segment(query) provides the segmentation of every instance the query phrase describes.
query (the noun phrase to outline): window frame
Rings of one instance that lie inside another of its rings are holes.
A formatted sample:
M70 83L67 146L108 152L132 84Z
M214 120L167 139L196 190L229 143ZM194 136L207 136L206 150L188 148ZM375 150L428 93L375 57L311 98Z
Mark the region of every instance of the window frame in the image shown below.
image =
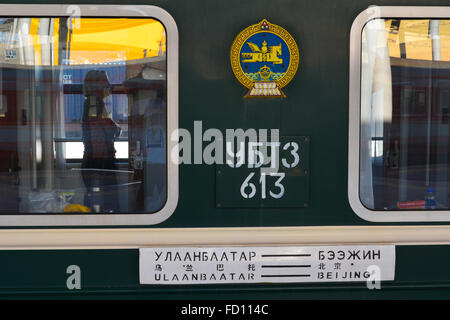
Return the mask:
M68 17L73 16L74 9L79 11L81 17L99 17L112 18L116 17L137 18L147 17L159 20L166 29L167 65L167 142L166 150L167 168L167 197L165 205L158 211L154 213L125 214L121 213L115 214L38 214L10 214L0 215L0 227L6 227L15 226L20 227L51 226L131 226L154 225L167 220L175 210L178 202L178 166L177 161L171 161L171 150L177 148L176 142L170 139L171 133L178 129L178 29L175 21L169 13L163 9L155 6L145 5L50 5L0 4L1 17L19 17L23 16L34 17Z
M349 126L348 149L348 197L349 203L354 212L362 219L373 222L429 222L450 221L450 210L411 210L387 211L372 210L365 207L362 203L359 196L360 190L360 132L361 100L361 68L362 32L365 26L370 20L377 19L403 18L406 19L450 19L450 7L388 6L372 6L363 11L357 16L352 25L350 34L349 75Z

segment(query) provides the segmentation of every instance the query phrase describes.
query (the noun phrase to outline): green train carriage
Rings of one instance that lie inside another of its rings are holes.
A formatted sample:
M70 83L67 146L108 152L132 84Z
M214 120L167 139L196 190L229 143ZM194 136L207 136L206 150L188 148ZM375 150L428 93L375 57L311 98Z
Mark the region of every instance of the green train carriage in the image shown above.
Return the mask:
M2 297L209 299L391 298L448 297L448 246L450 238L448 201L450 10L443 1L377 1L257 1L140 1L132 3L2 4L0 24L1 95L0 106L0 261L0 292ZM91 80L93 69L107 77ZM120 128L120 134L109 135L112 124Z

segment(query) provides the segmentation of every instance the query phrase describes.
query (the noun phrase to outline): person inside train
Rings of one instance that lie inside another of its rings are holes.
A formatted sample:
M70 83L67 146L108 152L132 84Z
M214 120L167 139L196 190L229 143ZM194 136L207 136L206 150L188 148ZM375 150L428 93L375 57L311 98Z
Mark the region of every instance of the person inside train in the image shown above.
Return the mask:
M110 83L106 71L92 70L86 74L84 80L83 93L85 98L84 102L82 120L82 139L84 146L84 153L82 163L82 178L87 190L85 201L85 205L91 208L95 212L114 212L119 210L118 205L118 197L115 187L117 183L116 175L115 171L117 170L116 163L114 141L120 134L121 130L120 126L109 117L105 104L104 99L110 95L112 91L112 87Z

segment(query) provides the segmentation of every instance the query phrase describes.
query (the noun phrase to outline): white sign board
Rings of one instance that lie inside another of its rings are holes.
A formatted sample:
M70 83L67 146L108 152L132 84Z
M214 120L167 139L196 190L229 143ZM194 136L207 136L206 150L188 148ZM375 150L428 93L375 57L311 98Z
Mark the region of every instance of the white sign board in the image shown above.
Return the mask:
M193 247L163 248L140 248L140 284L172 285L189 284L251 283L338 282L359 282L394 280L395 268L395 245L372 245L368 246L320 246L298 247Z

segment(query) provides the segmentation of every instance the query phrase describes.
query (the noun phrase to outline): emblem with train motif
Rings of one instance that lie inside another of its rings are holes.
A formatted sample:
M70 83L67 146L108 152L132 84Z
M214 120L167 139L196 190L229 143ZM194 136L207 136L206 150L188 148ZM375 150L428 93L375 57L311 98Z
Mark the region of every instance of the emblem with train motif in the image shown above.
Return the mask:
M237 36L232 45L230 54L232 70L240 83L249 89L244 98L263 97L275 97L284 98L287 96L280 90L292 80L297 71L299 64L299 51L296 43L292 36L284 29L277 25L270 23L264 18L260 23L250 26L245 29Z

